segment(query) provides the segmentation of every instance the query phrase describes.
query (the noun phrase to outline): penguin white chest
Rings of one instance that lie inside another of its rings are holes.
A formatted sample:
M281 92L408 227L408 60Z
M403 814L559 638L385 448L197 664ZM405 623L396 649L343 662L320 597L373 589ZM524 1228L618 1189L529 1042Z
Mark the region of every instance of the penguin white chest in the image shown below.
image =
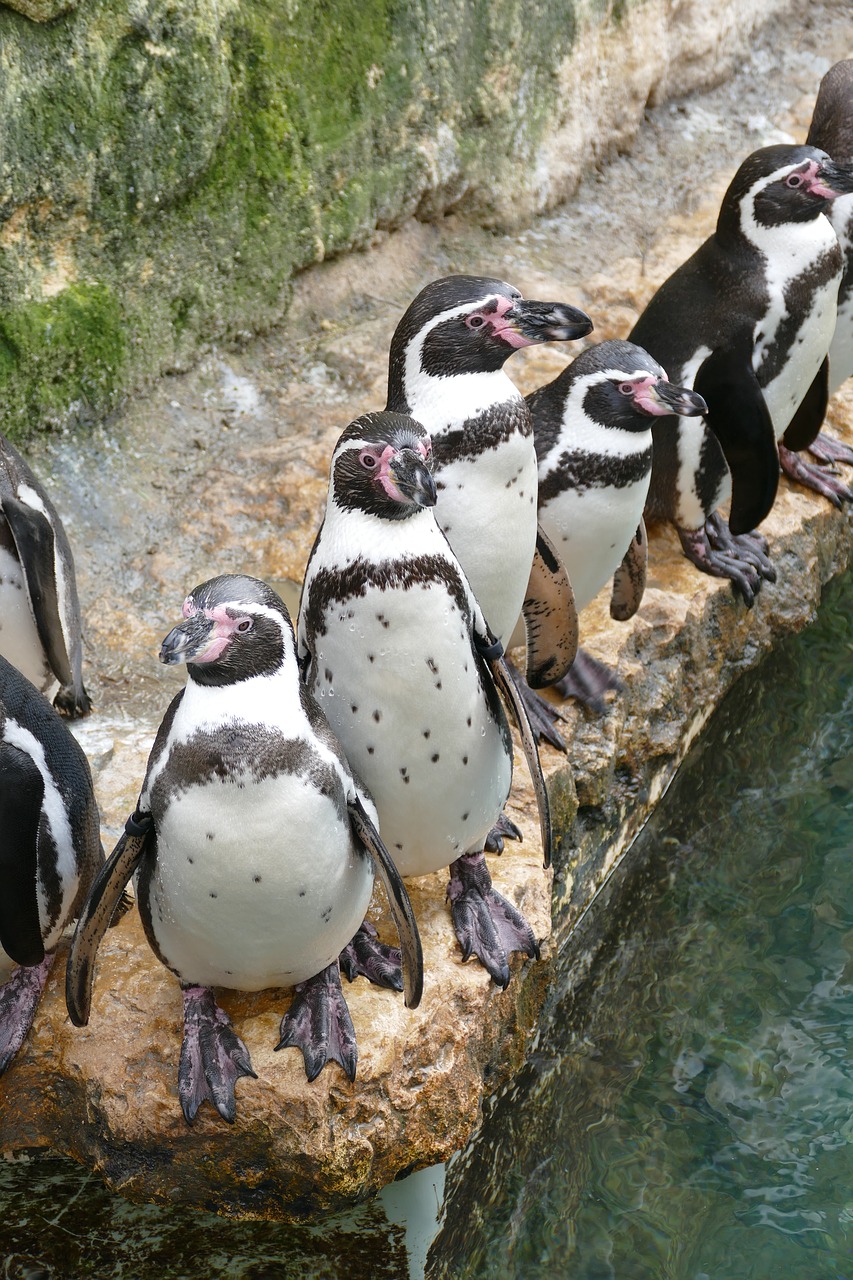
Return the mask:
M650 479L650 470L644 478L621 487L607 486L566 489L542 506L539 513L540 523L555 547L568 573L578 610L585 608L612 577L622 560L635 534L642 516Z
M371 860L353 844L346 811L298 774L281 774L257 780L248 771L175 791L156 819L158 856L148 889L151 925L163 957L184 981L249 990L292 985L319 972L337 956L359 927L371 895L373 876Z
M767 310L755 326L753 363L778 439L783 435L827 355L835 329L837 300L841 271L841 259L836 236L827 219L821 216L814 224L808 224L809 240L805 247L798 242L804 235L803 229L796 229L797 240L788 249L769 256L766 269L769 300Z
M28 679L40 691L51 697L59 687L48 665L30 608L22 569L19 561L6 547L0 546L0 653Z
M440 583L433 581L401 590L382 591L373 586L325 615L325 632L317 637L313 669L313 691L342 744L350 764L369 788L378 809L380 834L403 875L421 875L445 866L466 851L480 850L510 791L512 762L504 725L496 720L487 699L461 607Z
M463 459L445 464L436 476L439 492L435 515L469 580L489 626L498 638L507 643L523 602L533 560L537 529L537 462L532 438L518 434L472 459Z

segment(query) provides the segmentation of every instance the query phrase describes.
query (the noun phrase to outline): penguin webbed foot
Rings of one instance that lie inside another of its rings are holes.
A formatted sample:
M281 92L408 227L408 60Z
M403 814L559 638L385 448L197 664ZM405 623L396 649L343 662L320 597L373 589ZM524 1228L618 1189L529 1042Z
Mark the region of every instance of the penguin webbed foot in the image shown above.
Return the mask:
M565 719L560 709L531 689L524 677L508 659L507 666L525 706L535 740L537 744L543 739L556 749L565 753L567 749L566 743L555 727L556 721Z
M625 686L612 669L582 648L577 653L573 663L565 677L553 686L564 698L573 698L587 708L600 715L606 714L607 705L604 699L605 693L612 692L621 693Z
M53 700L53 706L62 716L70 719L83 718L91 712L92 704L90 696L82 685L78 688L72 685L60 687Z
M40 964L32 966L19 966L4 985L0 986L0 1076L6 1071L20 1048L32 1024L54 957L54 953L47 953Z
M853 502L853 490L841 481L833 477L831 466L813 464L806 461L801 455L790 450L780 444L779 449L780 463L783 471L790 479L827 498L837 509L841 509L844 502Z
M853 448L821 431L809 447L809 452L820 462L826 464L842 463L849 466L853 466Z
M508 954L518 951L532 958L539 959L539 948L529 925L516 907L494 889L483 853L468 853L451 864L448 891L454 928L463 953L463 962L475 953L498 987L505 989L510 980Z
M736 536L728 530L721 518L710 517L706 525L696 530L677 529L684 554L697 568L711 576L730 579L735 595L740 595L746 606L751 608L764 580L775 581L775 570L762 548L763 538L753 532Z
M183 988L184 1031L178 1075L178 1092L185 1121L191 1125L203 1101L209 1100L223 1118L231 1124L236 1115L235 1085L238 1079L245 1076L256 1078L246 1046L234 1031L227 1015L217 1004L209 987L192 986Z
M705 526L711 548L731 558L751 566L759 575L759 589L762 581L775 583L777 579L776 570L769 555L769 543L758 530L752 530L738 535L733 534L727 522L719 512L714 512L708 518Z
M485 850L500 855L503 851L505 839L522 842L523 838L521 830L505 813L502 813L486 838L485 845Z
M364 976L375 985L397 991L404 990L401 949L379 941L375 927L365 919L352 939L342 951L339 958L340 969L350 983L359 975Z
M354 1028L341 986L338 962L334 962L317 975L296 986L293 1003L281 1021L279 1042L275 1047L276 1051L289 1047L297 1047L302 1051L307 1079L312 1082L330 1059L338 1062L351 1082L355 1080L358 1055Z

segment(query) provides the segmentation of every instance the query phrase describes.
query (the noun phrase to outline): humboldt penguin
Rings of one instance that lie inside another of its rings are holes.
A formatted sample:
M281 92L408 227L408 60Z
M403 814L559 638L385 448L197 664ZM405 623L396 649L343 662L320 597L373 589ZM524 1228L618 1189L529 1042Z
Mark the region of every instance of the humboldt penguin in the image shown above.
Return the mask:
M325 516L306 568L298 625L298 654L308 685L324 710L356 773L372 791L386 845L402 874L418 876L449 866L452 917L465 959L474 951L498 985L504 988L510 979L509 952L538 955L537 942L520 912L493 889L482 850L509 794L512 775L512 742L498 692L509 701L517 718L537 794L546 860L551 846L547 797L534 742L521 699L467 577L433 515L437 494L430 437L421 425L406 415L385 412L363 415L344 431L334 450Z
M610 606L611 617L625 621L634 615L641 602L646 578L647 540L642 516L652 471L652 424L665 415L692 417L705 413L705 401L695 392L670 384L662 367L642 348L630 342L613 340L594 345L582 352L556 379L526 397L533 421L538 467L538 518L569 575L578 612L586 607L610 579L615 579ZM603 693L620 686L613 673L581 648L567 676L553 686L565 697L573 697L601 712Z
M422 959L417 929L405 888L377 832L374 802L352 773L326 720L299 678L291 620L284 603L264 582L229 573L199 585L184 600L183 619L164 639L159 656L165 664L187 662L188 682L168 708L152 749L138 805L81 915L68 964L67 1001L72 1022L83 1026L88 1021L95 953L116 901L134 870L140 913L151 949L181 982L184 1028L177 1087L185 1120L191 1124L202 1102L209 1099L225 1120L234 1121L236 1080L254 1075L248 1051L214 998L213 986L247 991L296 986L296 998L282 1020L277 1048L299 1046L310 1080L332 1059L353 1079L357 1057L355 1033L341 989L337 956L359 927L371 896L375 868L385 883L402 943L407 1005L416 1007L422 990Z
M72 552L59 516L35 475L16 449L0 435L0 652L40 690L53 700L57 710L70 717L85 716L92 705L82 681L82 630Z
M715 233L659 288L629 336L665 366L673 380L696 390L708 404L704 432L687 431L678 419L665 418L654 425L654 458L646 515L676 524L686 556L706 573L731 579L734 588L750 606L763 580L776 578L763 538L752 532L770 510L777 490L780 462L788 475L839 500L853 493L794 453L812 443L822 422L827 396L827 354L833 333L842 260L837 238L824 213L837 196L853 191L853 168L841 166L814 147L777 145L756 150L740 166L723 199ZM728 525L716 509L732 494Z
M853 165L853 58L835 64L822 79L806 143L825 152L834 160L845 165ZM838 296L836 326L829 352L829 394L833 393L853 372L853 192L834 199L826 212L836 233L844 256L844 268ZM823 437L810 448L820 457L826 457L827 439ZM853 462L853 454L846 446L842 446L841 461ZM830 450L838 442L829 441Z
M86 755L61 718L40 693L10 662L0 655L0 938L0 1073L6 1070L27 1034L53 962L61 934L77 914L103 861L99 832L99 817Z
M458 275L432 281L416 296L397 326L390 347L387 410L410 415L424 426L432 440L434 474L438 497L435 515L470 583L493 635L506 647L520 613L524 616L528 641L527 680L537 688L565 675L577 649L577 621L570 587L537 520L537 467L531 419L523 397L503 369L513 352L532 344L581 339L593 326L587 314L567 304L524 300L517 288L497 279Z

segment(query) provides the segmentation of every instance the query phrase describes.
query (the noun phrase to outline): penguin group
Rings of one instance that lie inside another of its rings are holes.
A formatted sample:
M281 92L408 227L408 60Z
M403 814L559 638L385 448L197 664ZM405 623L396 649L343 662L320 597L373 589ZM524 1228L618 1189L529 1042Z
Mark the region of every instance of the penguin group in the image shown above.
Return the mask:
M0 438L0 1073L8 1067L27 1034L62 934L76 921L66 971L66 1002L73 1024L88 1024L99 942L128 907L130 880L150 949L178 981L184 1008L176 1093L188 1124L206 1101L228 1122L236 1118L236 1082L254 1075L250 1053L217 1000L216 989L293 988L275 1048L298 1047L310 1081L331 1061L353 1082L359 1053L340 974L398 990L414 1009L428 980L406 878L446 870L449 911L463 961L475 955L500 989L511 981L514 955L536 960L539 942L518 907L494 889L485 856L522 835L504 811L514 783L511 720L517 727L537 801L545 865L551 857L551 817L539 753L542 738L565 750L555 697L576 699L600 716L620 680L579 647L579 614L610 581L610 616L625 621L640 609L646 579L649 521L671 521L687 557L702 571L727 579L748 608L777 573L759 527L776 499L780 471L839 505L853 497L837 470L853 452L821 431L828 397L853 371L853 60L823 77L806 144L766 146L744 159L723 198L715 232L658 290L626 339L589 343L552 382L523 398L504 368L514 352L532 344L587 340L591 317L567 302L529 300L500 278L456 274L427 284L403 313L390 341L387 405L363 414L343 429L331 456L326 505L306 567L296 626L275 590L246 571L223 573L190 589L160 649L160 662L186 665L186 683L164 712L132 814L109 859L104 859L91 772L65 721L91 710L82 675L82 631L71 550L55 508L22 456ZM382 939L367 917L376 874L383 884L397 938ZM508 660L507 649L526 646L523 672Z

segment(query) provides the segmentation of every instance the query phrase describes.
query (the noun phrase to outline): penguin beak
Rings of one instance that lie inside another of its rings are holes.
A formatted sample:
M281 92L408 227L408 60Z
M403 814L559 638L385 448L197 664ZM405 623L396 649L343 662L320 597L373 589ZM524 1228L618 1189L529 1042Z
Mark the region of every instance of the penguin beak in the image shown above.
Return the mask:
M663 380L651 383L639 387L634 399L636 406L644 412L656 416L675 414L682 416L699 416L707 413L707 404L699 394L687 388L676 386Z
M420 507L434 507L437 500L437 492L434 479L422 456L413 449L405 448L396 454L388 468L388 477L406 501Z
M162 642L158 659L168 666L182 662L204 661L206 652L217 640L215 633L217 623L200 610L173 628Z
M523 340L518 346L549 341L566 341L579 339L592 331L593 325L588 315L579 309L565 304L518 300L503 317L509 328Z
M828 159L821 162L814 177L809 184L810 191L825 198L832 199L842 195L853 193L853 165L843 165Z

